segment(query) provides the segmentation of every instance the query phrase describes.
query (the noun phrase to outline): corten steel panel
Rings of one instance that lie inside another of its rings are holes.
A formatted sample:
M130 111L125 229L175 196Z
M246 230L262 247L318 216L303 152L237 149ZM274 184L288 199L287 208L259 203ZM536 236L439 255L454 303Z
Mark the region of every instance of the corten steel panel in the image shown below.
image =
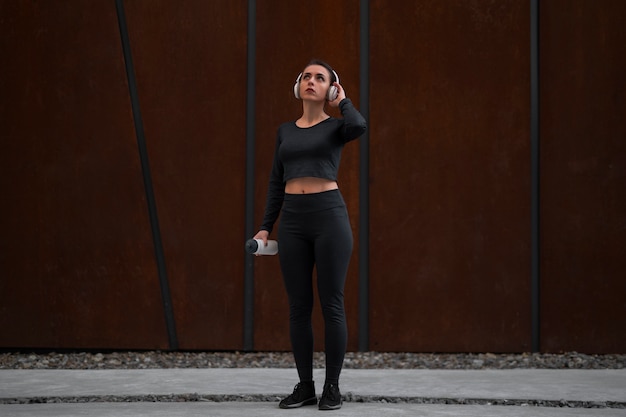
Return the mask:
M182 2L145 0L125 2L131 43L163 243L166 266L170 284L180 349L241 349L243 341L243 309L245 177L245 164L247 1L209 1L199 0Z
M0 262L0 347L72 348L167 348L167 338L136 140L134 130L115 5L113 1L66 2L1 2L0 51L3 58L3 75L0 79L0 109L3 119L1 124L0 181L2 200Z
M293 96L293 86L297 76L312 58L320 58L331 64L338 74L347 94L358 108L359 96L359 42L358 1L354 0L338 2L331 0L323 0L306 6L300 5L285 7L285 1L272 0L257 2L256 119L256 185L255 212L256 228L260 226L263 215L268 180L272 162L277 128L283 122L297 119L302 113L301 102ZM255 262L255 349L260 350L290 350L288 327L288 304L277 257L259 257ZM358 308L358 254L359 150L358 141L353 141L344 148L339 175L339 186L347 205L354 235L354 247L345 290L345 300L349 334L348 349L356 351L358 338L357 330ZM324 330L319 301L316 294L314 317L315 350L320 351L324 349ZM331 115L340 117L338 110L327 108ZM270 237L276 238L278 227L277 223Z
M625 100L626 84L626 3L619 1L541 1L540 51L541 116L541 350L553 352L573 350L592 353L626 352L626 279L626 196L626 104Z
M416 2L374 0L371 5L370 240L370 297L371 349L387 351L522 351L530 349L530 273L529 28L529 2L516 0L492 2L447 1L444 6L437 0Z

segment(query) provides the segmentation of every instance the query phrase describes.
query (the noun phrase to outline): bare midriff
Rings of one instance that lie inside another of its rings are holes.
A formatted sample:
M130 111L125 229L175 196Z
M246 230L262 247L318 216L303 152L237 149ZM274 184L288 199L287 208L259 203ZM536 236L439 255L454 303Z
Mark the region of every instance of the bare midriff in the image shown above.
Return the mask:
M307 194L318 193L337 189L338 185L336 181L322 178L310 177L301 177L299 178L295 178L287 181L285 188L285 193L290 194Z

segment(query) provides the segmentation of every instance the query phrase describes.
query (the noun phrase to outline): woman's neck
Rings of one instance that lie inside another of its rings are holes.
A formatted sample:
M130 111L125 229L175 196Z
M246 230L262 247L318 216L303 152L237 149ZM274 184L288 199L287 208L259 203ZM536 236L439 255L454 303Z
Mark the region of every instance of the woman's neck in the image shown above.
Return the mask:
M316 124L326 119L330 116L324 112L324 102L319 102L303 101L303 113L299 121L304 126L311 126Z

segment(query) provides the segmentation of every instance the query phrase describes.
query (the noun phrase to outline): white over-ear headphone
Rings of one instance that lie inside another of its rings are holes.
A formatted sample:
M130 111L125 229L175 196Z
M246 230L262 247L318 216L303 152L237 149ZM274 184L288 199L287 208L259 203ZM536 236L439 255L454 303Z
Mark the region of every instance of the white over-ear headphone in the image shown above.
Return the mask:
M327 93L326 99L329 101L332 101L336 99L338 94L338 90L336 86L331 85ZM300 99L299 86L302 77L302 73L300 73L297 78L295 84L293 88L294 94L297 99ZM336 83L339 83L339 78L337 73L333 69L332 72L334 74Z

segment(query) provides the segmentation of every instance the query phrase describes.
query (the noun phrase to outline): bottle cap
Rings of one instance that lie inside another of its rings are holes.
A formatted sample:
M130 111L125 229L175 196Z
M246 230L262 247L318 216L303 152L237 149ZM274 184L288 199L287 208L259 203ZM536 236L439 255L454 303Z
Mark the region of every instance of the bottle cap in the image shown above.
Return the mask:
M258 242L254 239L250 239L248 240L247 240L245 245L245 249L248 254L252 254L256 253L259 248L259 246Z

